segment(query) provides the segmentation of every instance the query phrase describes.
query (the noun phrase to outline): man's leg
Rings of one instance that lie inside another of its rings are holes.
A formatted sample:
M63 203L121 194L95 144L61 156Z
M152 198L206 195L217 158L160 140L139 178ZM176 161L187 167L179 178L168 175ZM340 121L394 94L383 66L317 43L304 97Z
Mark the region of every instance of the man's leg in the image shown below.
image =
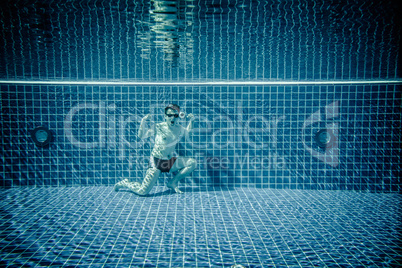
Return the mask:
M120 182L115 185L115 190L117 190L121 188L124 188L129 190L139 195L144 195L148 194L155 184L161 172L159 169L154 168L151 168L147 169L146 174L142 183L134 182L135 183L130 182L126 179Z
M184 193L178 189L178 185L177 185L179 181L188 175L192 172L193 172L197 165L197 163L195 159L191 158L179 157L175 162L173 166L170 171L172 173L179 171L178 172L168 183L167 186L173 190L178 193Z

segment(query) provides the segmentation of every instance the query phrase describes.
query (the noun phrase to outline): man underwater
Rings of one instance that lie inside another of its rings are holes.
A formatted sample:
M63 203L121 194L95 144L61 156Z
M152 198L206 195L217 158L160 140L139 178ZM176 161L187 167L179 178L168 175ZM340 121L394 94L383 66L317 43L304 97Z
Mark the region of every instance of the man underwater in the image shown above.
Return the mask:
M144 129L145 121L151 117L150 113L142 119L138 133L138 137L142 139L155 135L155 145L151 153L150 161L150 165L146 172L145 178L142 183L136 182L131 182L127 179L122 180L115 185L115 190L126 189L131 191L139 195L144 195L148 194L156 182L161 173L164 172L173 174L175 176L166 185L177 193L184 193L178 189L178 182L192 172L193 172L197 164L196 160L192 158L182 157L172 157L176 145L179 141L181 137L192 130L194 117L191 113L187 116L190 120L190 121L186 129L178 123L180 111L180 107L175 104L169 104L165 109L165 121L161 123L156 124L154 128Z

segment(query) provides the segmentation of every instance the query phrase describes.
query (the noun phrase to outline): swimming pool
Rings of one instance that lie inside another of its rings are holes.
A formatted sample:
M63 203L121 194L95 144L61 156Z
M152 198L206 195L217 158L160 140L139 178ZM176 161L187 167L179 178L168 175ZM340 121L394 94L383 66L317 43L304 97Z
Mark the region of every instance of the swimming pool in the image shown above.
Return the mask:
M34 265L127 266L230 266L236 263L247 267L328 265L333 266L391 266L401 262L394 236L398 237L399 209L388 210L377 204L400 204L401 72L398 64L401 28L395 1L370 2L362 1L322 2L312 1L154 1L8 1L1 11L2 28L0 62L2 153L0 169L2 204L2 265ZM153 140L140 141L136 136L141 118L150 112L153 122L162 122L164 107L171 102L179 104L185 112L196 115L193 134L183 138L176 151L178 155L193 157L198 161L198 168L179 185L188 192L182 197L169 194L163 188L170 175L161 176L150 196L145 199L125 192L112 193L114 184L124 178L139 182L144 177ZM342 205L342 199L359 200L364 211L375 211L373 218L362 218L362 212L351 215L351 229L334 220L340 217L345 222L344 211L357 209L352 202ZM48 128L53 137L47 146L41 147L30 135L39 125ZM376 231L381 229L374 223L381 214L390 227L383 234L367 236L368 230ZM165 247L141 240L156 236ZM84 216L69 213L68 207L81 208ZM118 215L124 215L124 224L116 229ZM97 228L104 233L91 236L86 232ZM176 222L166 216L159 223L158 216L175 214ZM348 231L328 228L328 222ZM323 203L317 211L311 200ZM56 236L41 230L50 226ZM333 200L337 200L339 209L331 209ZM70 201L60 196L80 196ZM127 251L122 255L115 255L115 249ZM86 203L87 198L95 198L97 203ZM151 224L140 232L137 226ZM165 234L166 225L175 233ZM353 246L341 244L349 238ZM49 252L39 259L34 254ZM166 207L165 202L172 203L175 209ZM115 245L107 244L113 236ZM174 222L186 225L179 229ZM245 207L241 199L249 200ZM322 219L310 215L325 215Z
M349 191L327 191L262 189L238 187L234 188L201 188L187 187L184 195L173 194L161 187L144 199L128 192L116 193L108 186L89 186L85 187L71 187L31 188L28 192L25 188L1 189L2 207L2 265L21 266L35 266L125 267L230 267L235 264L251 267L378 267L396 266L400 260L398 234L400 230L400 194L361 193Z

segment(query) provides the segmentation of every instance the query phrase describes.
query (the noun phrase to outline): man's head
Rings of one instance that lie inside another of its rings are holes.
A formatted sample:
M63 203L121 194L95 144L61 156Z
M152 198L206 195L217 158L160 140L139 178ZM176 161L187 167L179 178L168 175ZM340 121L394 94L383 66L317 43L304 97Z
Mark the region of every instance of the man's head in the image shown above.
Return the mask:
M179 116L180 111L180 107L178 105L174 104L169 104L165 109L165 122L170 126L174 126L176 123Z

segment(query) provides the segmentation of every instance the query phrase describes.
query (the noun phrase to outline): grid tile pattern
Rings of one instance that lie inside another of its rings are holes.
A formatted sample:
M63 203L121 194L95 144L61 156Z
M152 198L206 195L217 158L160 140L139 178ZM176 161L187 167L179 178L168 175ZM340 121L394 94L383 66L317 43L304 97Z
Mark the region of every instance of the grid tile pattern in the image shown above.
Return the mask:
M84 6L74 1L67 6L58 0L44 1L9 1L0 8L0 15L3 25L0 38L1 130L0 186L18 186L111 185L124 178L141 180L153 142L140 142L135 136L139 119L147 113L155 114L155 121L162 120L160 111L167 102L177 102L188 111L198 116L196 133L177 149L179 154L196 157L200 164L193 176L185 181L186 185L213 185L302 189L347 189L378 192L400 192L401 95L400 84L349 86L190 86L186 87L21 85L3 83L12 79L66 82L97 81L278 81L354 80L393 79L401 77L398 64L401 24L394 1L361 2L345 1L340 4L312 1L273 2L269 1L147 1L90 1ZM29 131L42 124L52 130L55 138L48 149L37 149L32 142ZM317 132L326 128L332 139L329 147L319 147L314 139Z
M327 86L285 86L243 87L239 86L191 87L143 87L55 86L25 86L1 85L2 141L1 186L17 186L112 185L124 178L140 181L144 176L154 139L140 140L136 136L141 118L150 112L153 116L150 124L163 121L163 109L169 102L178 103L186 113L193 113L196 117L193 134L180 142L176 149L177 155L194 157L199 162L196 171L182 183L188 186L235 186L286 189L317 189L332 190L341 189L378 192L400 192L401 118L401 85ZM54 139L48 148L37 148L30 137L30 131L41 125L48 127L53 133ZM316 133L324 129L328 130L332 142L325 148L319 147L315 138ZM161 176L159 184L164 185L165 176Z
M238 0L154 1L137 1L115 0L106 2L90 0L84 5L78 1L72 1L68 6L61 0L35 1L9 1L0 8L0 14L3 25L0 38L0 77L4 79L108 80L143 80L147 81L196 80L259 80L264 79L307 80L333 80L391 78L402 77L398 64L401 28L402 23L398 11L398 1L353 1L349 0L338 2L318 1L242 1Z
M237 263L246 267L297 266L307 267L314 266L338 267L343 266L395 267L402 264L400 242L401 195L397 194L384 194L331 191L308 191L235 188L186 188L186 193L182 195L174 194L159 186L145 198L126 192L114 192L112 187L27 188L1 189L0 193L2 201L0 208L1 224L0 232L1 266L40 265L94 267L99 266L134 267L227 267Z

